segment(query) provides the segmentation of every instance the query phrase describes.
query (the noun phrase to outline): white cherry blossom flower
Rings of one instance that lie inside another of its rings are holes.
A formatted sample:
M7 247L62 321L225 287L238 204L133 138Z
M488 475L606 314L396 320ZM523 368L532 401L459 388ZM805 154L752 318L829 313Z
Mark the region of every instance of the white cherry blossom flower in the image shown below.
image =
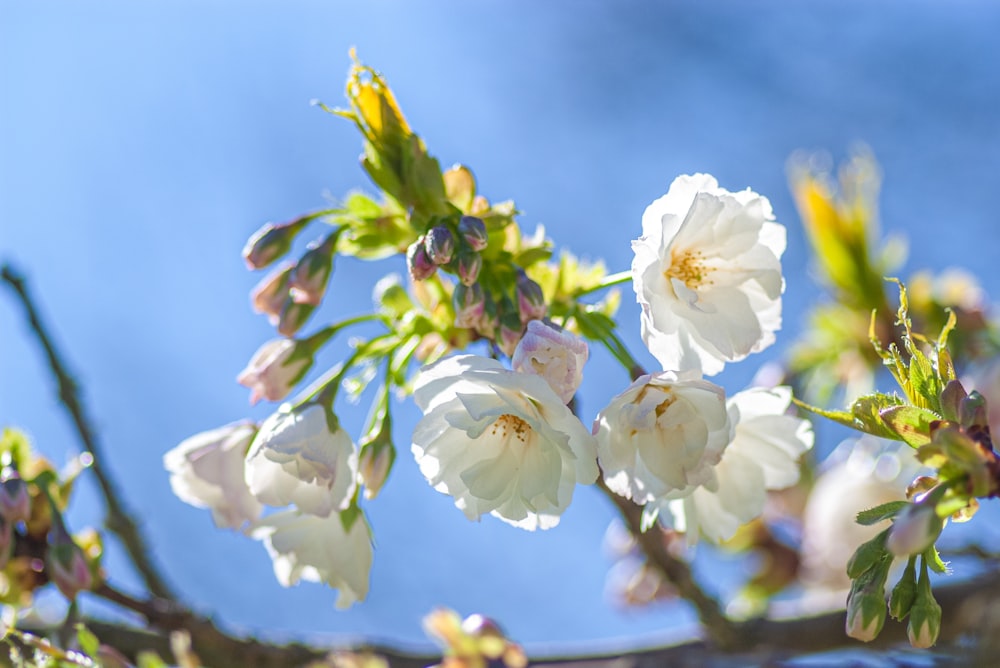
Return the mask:
M785 227L774 222L769 200L749 190L733 193L719 187L716 180L708 175L679 176L671 185L667 194L649 205L642 217L643 236L631 243L635 254L632 266L633 286L642 309L641 324L643 341L665 369L696 370L711 376L722 370L724 363L739 360L772 344L781 325L781 296L784 286L779 259L785 248Z
M358 456L351 438L335 423L336 419L323 406L311 404L294 411L278 411L265 420L252 444L246 461L245 478L250 491L261 503L281 508L293 503L304 513L325 517L337 509L344 509L349 505L356 482Z
M672 515L674 527L686 533L690 545L703 536L715 543L732 538L740 526L763 514L767 490L783 489L796 483L799 478L798 458L812 446L814 438L810 421L786 414L791 402L791 392L789 387L753 388L733 396L728 403L730 419L735 426L733 439L714 468L714 477L683 498L671 500L663 504Z
M530 530L554 527L571 501L576 483L590 484L598 477L594 438L541 377L509 371L497 361L473 355L461 355L445 359L422 370L415 384L414 399L425 415L415 427L411 446L422 474L435 489L454 497L457 507L472 521L489 512L508 524Z
M714 470L732 437L732 427L726 407L724 390L692 372L679 373L666 371L641 376L599 413L594 425L598 446L598 456L607 486L616 493L640 504L684 496L701 484L714 484Z
M366 598L369 588L369 576L373 559L370 528L363 516L356 517L349 531L345 531L340 513L332 513L327 517L318 517L293 510L288 510L270 515L258 522L252 534L254 538L262 541L272 560L275 575L281 586L290 587L302 580L325 583L339 592L335 607L343 609Z
M540 320L530 320L527 325L526 333L518 344L512 358L512 367L516 372L536 374L544 378L565 404L569 402L582 382L583 374L583 367L587 360L589 352L586 342L567 331L559 329Z
M282 338L268 341L257 350L245 369L237 376L237 382L251 389L250 403L255 404L262 398L270 401L278 401L286 397L294 386L302 379L313 363L313 357L308 345L294 339Z
M185 440L164 455L164 466L171 475L170 481L173 491L180 499L193 506L210 509L216 526L237 529L259 517L262 507L250 492L244 478L244 464L248 448L257 431L255 424L244 422L229 425L197 434Z

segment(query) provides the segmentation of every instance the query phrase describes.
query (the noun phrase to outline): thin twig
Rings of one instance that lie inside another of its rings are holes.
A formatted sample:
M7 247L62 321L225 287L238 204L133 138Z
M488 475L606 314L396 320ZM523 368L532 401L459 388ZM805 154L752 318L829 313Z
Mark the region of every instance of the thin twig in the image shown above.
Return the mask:
M121 540L135 567L142 577L150 593L161 599L175 599L175 596L151 560L146 541L118 491L105 465L104 454L85 411L78 388L41 320L27 287L25 279L5 263L0 270L0 275L20 300L31 329L47 357L51 371L57 382L60 401L70 416L83 448L93 456L92 469L104 498L107 512L104 525Z

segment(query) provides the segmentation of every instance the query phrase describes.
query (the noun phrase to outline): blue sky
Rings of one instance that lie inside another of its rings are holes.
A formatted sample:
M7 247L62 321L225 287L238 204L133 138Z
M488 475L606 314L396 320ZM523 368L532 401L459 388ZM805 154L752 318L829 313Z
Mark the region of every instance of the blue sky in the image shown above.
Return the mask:
M789 226L785 325L774 348L730 369L720 378L729 391L739 391L763 360L776 358L801 329L801 315L816 293L786 182L785 161L795 149L828 150L839 158L858 140L870 145L884 168L883 226L911 236L910 268L966 265L995 293L996 183L1000 168L1000 78L995 37L1000 11L986 3L753 3L441 2L421 8L406 2L20 2L0 0L0 257L27 273L45 314L86 391L86 399L131 506L141 515L159 561L197 609L217 615L236 629L306 637L357 635L407 642L421 642L420 617L438 604L496 616L520 641L568 644L662 635L690 618L667 611L619 611L603 597L608 561L600 542L613 513L596 491L581 487L558 529L531 535L491 519L473 524L422 480L405 446L417 413L410 405L398 410L399 463L382 495L367 507L378 541L369 600L345 613L333 610L334 593L317 586L280 589L260 544L213 528L208 514L182 504L171 494L161 455L190 434L248 416L261 420L269 408L251 407L233 377L273 330L249 309L247 294L258 278L244 269L239 253L246 238L265 221L287 219L368 185L356 161L361 145L351 125L308 104L312 98L340 105L350 48L386 75L412 125L443 164L466 163L490 199L515 198L527 230L542 222L556 243L617 270L628 268L642 210L679 174L706 170L732 191L749 187L771 198L778 219ZM12 299L0 297L0 422L29 430L39 449L60 464L77 447L42 361ZM313 323L370 309L368 287L385 271L402 265L338 262L328 302ZM581 411L590 419L627 380L604 354L596 351L586 372ZM622 331L633 352L652 365L638 338L638 310L626 291L621 312ZM83 488L70 516L74 529L100 521L93 489ZM128 586L136 584L112 546L108 567ZM713 582L730 583L741 574L730 568L711 573ZM356 433L366 409L362 405L343 419ZM332 364L345 349L341 342L325 359Z

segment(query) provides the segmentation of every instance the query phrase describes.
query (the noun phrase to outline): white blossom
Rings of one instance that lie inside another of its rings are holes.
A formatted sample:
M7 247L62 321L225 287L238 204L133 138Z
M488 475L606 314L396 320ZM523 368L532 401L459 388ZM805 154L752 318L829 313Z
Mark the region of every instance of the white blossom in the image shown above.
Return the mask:
M244 422L229 425L197 434L185 440L164 455L164 466L171 475L170 482L174 493L182 500L194 506L211 509L216 526L237 529L259 517L262 507L250 492L244 478L244 464L248 448L257 431L255 424Z
M784 286L779 259L785 248L785 227L774 222L769 200L750 190L734 193L719 188L716 180L708 175L679 176L671 185L667 194L653 202L642 215L643 235L631 245L635 254L632 266L633 286L642 309L641 328L643 341L665 369L698 370L711 376L721 371L726 362L739 360L772 344L781 325L781 296Z
M512 368L518 372L535 374L544 378L565 404L569 402L582 382L583 374L583 367L587 360L589 352L586 342L567 331L559 329L540 320L530 320L527 325L526 333L516 347L512 359Z
M342 609L366 598L369 588L369 576L373 559L370 528L363 516L356 517L349 531L345 531L340 513L332 513L327 517L318 517L293 510L289 510L270 515L258 522L252 535L263 542L272 560L275 575L281 586L290 587L302 580L325 583L339 592L335 606Z
M261 502L270 506L281 507L294 504L303 512L323 517L330 515L336 509L344 509L349 505L356 482L358 456L351 438L339 426L323 406L311 404L299 410L276 412L264 421L250 448L245 467L246 482L252 494Z
M278 401L286 397L294 386L305 374L313 362L312 356L301 342L286 338L281 338L266 342L257 350L245 369L237 376L237 382L251 389L250 403L254 404L262 398L271 401Z
M778 387L773 389L755 388L736 394L727 402L730 419L735 426L733 439L714 468L714 478L696 488L682 499L675 499L664 504L672 515L674 527L685 532L689 543L695 543L701 535L713 542L720 542L731 538L742 525L763 514L767 490L783 489L796 483L799 478L798 460L805 451L812 447L814 439L810 421L786 414L791 402L791 392L789 387Z
M598 456L605 482L613 492L642 504L684 496L701 484L714 484L714 468L732 437L732 427L726 407L724 389L700 378L693 372L679 373L665 371L641 376L599 413L594 425L598 446Z
M474 521L487 512L510 524L530 530L554 527L571 500L576 483L591 484L598 474L593 437L540 376L506 371L498 361L472 355L450 357L422 370L415 384L414 399L425 415L415 427L411 446L422 474L435 489L454 497L456 506Z

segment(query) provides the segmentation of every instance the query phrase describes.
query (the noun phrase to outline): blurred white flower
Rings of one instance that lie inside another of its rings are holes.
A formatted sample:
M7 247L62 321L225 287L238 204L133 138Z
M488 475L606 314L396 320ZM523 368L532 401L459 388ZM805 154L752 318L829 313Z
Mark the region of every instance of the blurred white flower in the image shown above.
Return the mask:
M586 342L567 331L559 329L540 320L530 320L527 325L526 333L516 347L512 359L512 368L518 372L535 374L544 378L565 404L569 402L582 382L583 374L583 367L587 360L589 352Z
M795 484L799 478L798 460L804 452L813 446L814 436L810 422L785 413L791 404L791 389L785 386L771 389L753 388L734 395L727 403L730 420L735 426L733 439L714 468L714 478L695 489L686 498L669 501L668 508L673 518L673 527L685 532L689 544L693 544L701 535L716 543L730 539L742 525L763 514L767 490L783 489Z
M313 363L313 358L308 346L293 339L282 338L268 341L258 349L246 367L237 377L237 382L252 390L250 400L253 405L262 398L271 401L278 401L284 398L305 374Z
M302 580L325 583L339 591L336 607L343 609L366 597L369 589L369 578L373 557L370 529L363 515L356 517L349 531L345 531L340 513L331 513L328 517L322 518L292 510L271 514L258 522L252 535L263 542L272 560L276 578L282 586L289 587Z
M735 194L718 187L717 181L708 175L679 176L671 185L667 194L649 205L642 217L643 236L631 243L635 254L632 266L633 286L642 309L641 324L643 341L665 369L698 370L710 376L722 370L726 362L739 360L772 344L781 325L781 296L784 286L779 259L785 248L785 227L774 222L769 200L747 189Z
M351 438L336 424L336 420L322 405L310 404L299 410L276 412L265 420L252 444L246 461L245 478L250 491L261 503L280 508L294 503L301 512L324 517L349 505L356 483L358 456Z
M714 484L714 468L732 437L732 426L726 407L724 390L692 372L679 373L666 371L641 376L599 413L594 425L598 448L598 457L606 484L613 492L642 504L685 496L700 484Z
M598 474L594 438L540 376L507 371L497 361L472 355L450 357L423 369L417 379L413 398L425 415L415 427L411 447L422 473L436 490L453 496L457 507L473 520L488 512L509 524L530 530L554 527L571 501L575 484L591 484Z
M259 517L262 507L250 492L244 479L244 465L248 448L257 431L255 424L244 422L229 425L197 434L185 440L164 455L164 466L171 475L170 482L175 495L187 503L197 507L210 509L216 526L237 529Z

